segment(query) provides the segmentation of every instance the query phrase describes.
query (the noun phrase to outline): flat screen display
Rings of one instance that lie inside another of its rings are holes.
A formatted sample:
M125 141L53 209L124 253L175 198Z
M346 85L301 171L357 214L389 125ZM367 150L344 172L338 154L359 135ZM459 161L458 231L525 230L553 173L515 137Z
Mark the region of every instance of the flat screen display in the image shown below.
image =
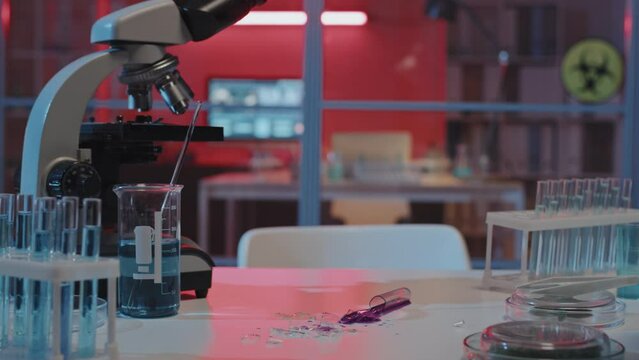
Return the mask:
M225 139L250 140L276 140L295 139L299 137L303 131L302 111L303 91L303 82L298 79L277 79L269 80L247 79L211 79L209 83L209 96L210 110L208 116L209 125L223 127Z

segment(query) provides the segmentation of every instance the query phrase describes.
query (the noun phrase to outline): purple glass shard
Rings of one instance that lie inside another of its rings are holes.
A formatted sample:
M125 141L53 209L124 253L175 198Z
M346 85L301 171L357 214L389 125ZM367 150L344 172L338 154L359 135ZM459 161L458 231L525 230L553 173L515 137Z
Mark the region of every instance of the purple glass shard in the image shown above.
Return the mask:
M338 321L343 324L364 323L370 323L380 321L380 316L369 309L361 309L363 310L350 311Z

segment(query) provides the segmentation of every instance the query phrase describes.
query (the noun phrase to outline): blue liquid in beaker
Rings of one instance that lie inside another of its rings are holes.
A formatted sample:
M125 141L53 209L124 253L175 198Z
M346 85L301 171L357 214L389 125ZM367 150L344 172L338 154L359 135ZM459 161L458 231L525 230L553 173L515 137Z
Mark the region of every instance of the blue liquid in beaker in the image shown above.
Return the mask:
M178 239L162 239L162 283L155 283L153 279L138 280L133 277L134 273L139 273L140 264L136 264L135 248L135 240L120 240L119 245L120 273L120 313L130 316L146 318L170 316L178 313L180 299L179 244ZM148 264L148 273L153 275L154 269L153 264ZM155 253L153 247L151 253Z
M621 298L628 299L639 299L639 285L635 285L631 286L623 287L617 290L617 296ZM639 267L635 267L634 269L630 269L618 270L617 273L619 275L635 275L639 274Z

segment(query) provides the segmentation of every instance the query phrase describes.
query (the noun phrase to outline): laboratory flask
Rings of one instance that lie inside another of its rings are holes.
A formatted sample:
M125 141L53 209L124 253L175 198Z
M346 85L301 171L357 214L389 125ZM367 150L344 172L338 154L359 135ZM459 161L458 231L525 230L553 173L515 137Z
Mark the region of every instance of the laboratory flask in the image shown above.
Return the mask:
M177 314L180 303L180 201L182 185L157 184L130 184L128 185L116 185L113 189L118 198L118 236L119 240L118 253L120 264L119 297L119 308L121 313L132 317L147 318L171 316Z

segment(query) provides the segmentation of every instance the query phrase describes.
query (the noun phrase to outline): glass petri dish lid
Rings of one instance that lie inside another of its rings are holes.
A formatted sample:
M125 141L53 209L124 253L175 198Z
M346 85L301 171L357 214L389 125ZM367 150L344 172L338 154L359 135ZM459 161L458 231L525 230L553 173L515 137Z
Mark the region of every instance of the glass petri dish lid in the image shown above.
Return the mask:
M108 317L107 312L107 301L101 298L97 297L96 300L96 329L104 325ZM79 331L81 319L80 300L80 296L76 295L75 294L74 299L72 318L72 331L76 332Z
M466 359L487 360L559 359L580 359L584 360L593 359L623 359L624 349L623 345L611 339L603 332L595 328L577 324L540 321L514 321L490 326L480 333L473 334L464 339L464 351Z
M625 316L625 304L608 291L601 291L570 297L529 294L525 292L515 291L512 296L505 300L506 318L516 321L520 320L569 322L589 326L608 328L623 325Z
M511 297L515 302L525 304L523 303L540 308L547 308L554 309L558 308L569 309L577 309L607 306L614 303L616 299L615 295L608 291L600 291L579 295L573 297L567 296L547 295L543 294L529 293L525 291L516 290Z

